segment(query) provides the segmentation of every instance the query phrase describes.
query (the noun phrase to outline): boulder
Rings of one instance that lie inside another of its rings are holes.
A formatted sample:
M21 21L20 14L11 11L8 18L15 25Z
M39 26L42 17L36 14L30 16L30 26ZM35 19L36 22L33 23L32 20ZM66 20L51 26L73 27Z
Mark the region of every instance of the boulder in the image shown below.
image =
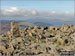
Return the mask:
M74 26L70 24L64 24L61 26L61 30L65 32L71 28L72 27Z
M29 36L32 37L32 33L29 33Z
M64 45L64 40L61 38L57 38L57 44L60 45Z
M54 31L60 30L59 29L59 27L55 26L51 26L47 29Z

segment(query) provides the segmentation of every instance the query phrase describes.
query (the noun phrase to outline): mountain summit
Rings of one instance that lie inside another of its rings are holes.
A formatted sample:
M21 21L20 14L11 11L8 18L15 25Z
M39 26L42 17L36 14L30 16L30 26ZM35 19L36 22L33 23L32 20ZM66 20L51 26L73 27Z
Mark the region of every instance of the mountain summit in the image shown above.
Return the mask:
M60 52L67 51L75 51L75 26L74 26L70 24L64 24L60 27L55 26L43 27L36 26L32 27L24 28L19 28L19 27L18 23L14 21L15 22L11 22L10 26L11 26L10 30L7 32L1 35L0 36L0 40L1 40L0 44L1 44L0 52L1 56L5 55L10 56L12 55L15 56L15 55L20 56L20 55L23 56L28 56L26 55L32 56L30 55L34 56L32 55L38 56L36 55L41 56L41 55L44 56L59 56L61 55ZM73 53L72 55L74 55Z

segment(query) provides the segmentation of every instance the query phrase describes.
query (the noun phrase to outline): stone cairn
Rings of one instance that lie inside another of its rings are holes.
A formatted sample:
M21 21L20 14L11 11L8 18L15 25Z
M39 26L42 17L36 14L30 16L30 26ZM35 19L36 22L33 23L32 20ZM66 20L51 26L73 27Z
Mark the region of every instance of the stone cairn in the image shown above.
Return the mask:
M19 37L20 36L20 32L19 27L17 22L13 21L12 23L11 21L10 28L11 28L10 31L7 32L1 35L4 37L14 37L12 36Z
M17 22L11 22L11 27L10 32L12 36L20 36L19 30L19 26L18 26Z

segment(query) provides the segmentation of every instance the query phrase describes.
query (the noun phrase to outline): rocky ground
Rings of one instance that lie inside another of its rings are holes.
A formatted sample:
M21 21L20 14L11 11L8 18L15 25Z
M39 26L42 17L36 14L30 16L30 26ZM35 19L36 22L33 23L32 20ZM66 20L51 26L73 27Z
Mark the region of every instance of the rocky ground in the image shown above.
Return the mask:
M60 53L62 51L75 51L75 26L74 26L70 24L64 24L60 27L55 26L45 27L46 28L42 27L38 27L38 26L26 28L19 28L18 24L16 23L18 22L11 22L10 27L11 25L11 27L10 31L7 32L1 35L0 36L0 56L6 55L9 56L60 56L59 52Z

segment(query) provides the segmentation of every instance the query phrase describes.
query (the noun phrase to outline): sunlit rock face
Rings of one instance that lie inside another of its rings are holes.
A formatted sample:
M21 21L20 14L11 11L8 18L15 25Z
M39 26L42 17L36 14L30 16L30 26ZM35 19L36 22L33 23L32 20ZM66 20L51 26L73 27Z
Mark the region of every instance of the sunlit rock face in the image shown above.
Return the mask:
M61 28L62 31L67 31L72 27L74 26L70 24L63 24Z
M10 56L28 56L26 55L31 56L35 56L33 55L38 56L60 56L59 51L75 51L75 26L74 26L70 24L64 24L60 27L55 26L45 27L39 27L39 26L24 28L19 28L19 26L17 22L13 21L10 25L11 27L10 31L7 32L1 35L0 36L0 45L1 43L0 48L0 52L1 56L5 55Z
M51 26L50 25L49 30L55 31L59 30L59 27L55 26Z

